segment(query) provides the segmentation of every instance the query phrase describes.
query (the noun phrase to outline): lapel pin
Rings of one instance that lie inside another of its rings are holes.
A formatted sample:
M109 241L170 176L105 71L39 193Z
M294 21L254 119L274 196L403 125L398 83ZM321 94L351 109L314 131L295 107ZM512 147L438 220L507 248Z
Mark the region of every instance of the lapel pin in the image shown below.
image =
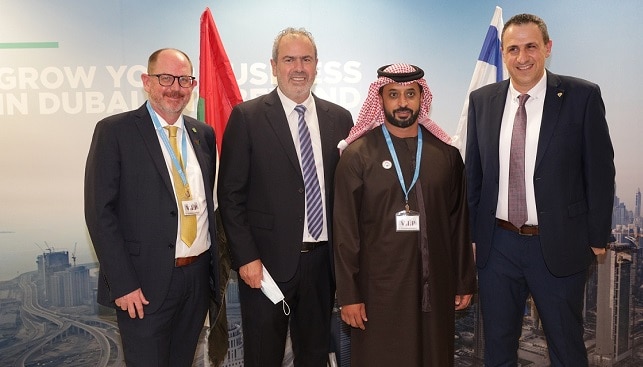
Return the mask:
M562 92L558 92L557 94L559 98L562 97L563 93Z
M195 134L197 132L196 128L193 127L192 130ZM559 95L560 97L560 94Z

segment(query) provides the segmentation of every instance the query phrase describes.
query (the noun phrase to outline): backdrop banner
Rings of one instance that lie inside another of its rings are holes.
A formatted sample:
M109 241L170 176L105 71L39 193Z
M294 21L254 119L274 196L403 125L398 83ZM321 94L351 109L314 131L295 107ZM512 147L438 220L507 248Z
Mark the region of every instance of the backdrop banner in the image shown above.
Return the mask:
M314 94L346 107L356 117L379 67L399 61L420 66L434 95L431 116L449 134L456 135L477 60L481 60L481 44L494 22L494 10L500 6L505 21L517 13L533 13L545 19L554 45L546 66L554 73L576 76L600 84L616 156L617 184L613 218L614 241L604 261L595 266L587 286L585 340L592 364L643 363L643 299L640 243L643 133L643 101L639 93L643 75L635 65L643 56L643 38L637 33L643 8L641 1L625 0L617 3L601 0L531 2L503 0L456 1L402 0L395 2L365 0L343 1L230 0L156 1L0 0L0 217L0 366L124 366L122 349L113 311L96 305L98 263L85 226L83 210L83 183L85 162L95 124L104 117L139 107L146 99L141 80L150 54L161 47L181 48L191 58L199 84L206 87L209 70L198 65L205 55L201 43L201 17L208 7L217 23L210 44L216 48L225 45L224 55L234 79L217 82L238 91L225 95L231 105L271 92L276 84L269 66L274 38L284 27L304 27L315 36L319 60ZM484 348L476 302L467 311L459 313L456 322L456 366L480 366ZM243 366L243 325L240 314L236 274L232 273L226 290L228 349L222 366ZM549 364L544 336L535 307L528 301L519 354L522 365L545 366ZM350 366L348 330L336 316L333 326L333 365ZM207 344L209 329L205 326L194 366L210 366ZM197 118L199 97L206 98L206 90L195 91L185 113ZM292 365L292 352L288 346L283 366ZM203 98L206 116L211 103Z

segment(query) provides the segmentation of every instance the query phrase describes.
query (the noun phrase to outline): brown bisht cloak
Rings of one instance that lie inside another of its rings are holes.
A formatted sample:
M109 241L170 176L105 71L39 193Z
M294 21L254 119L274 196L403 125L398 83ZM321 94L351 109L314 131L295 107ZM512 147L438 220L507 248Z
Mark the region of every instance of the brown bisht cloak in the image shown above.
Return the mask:
M469 234L464 165L457 149L439 140L422 127L423 143L419 179L409 194L410 209L421 213L422 232L396 232L394 216L405 207L404 195L381 129L378 127L348 146L342 155L336 171L334 222L334 246L338 304L343 305L365 302L367 315L366 330L351 329L351 367L396 366L428 366L443 367L453 365L454 342L455 294L473 294L475 289L475 268ZM400 139L392 136L393 141L407 187L411 183L415 166L417 138ZM424 313L422 302L423 293L427 301ZM427 253L423 267L422 247ZM418 198L422 198L422 205L418 205Z

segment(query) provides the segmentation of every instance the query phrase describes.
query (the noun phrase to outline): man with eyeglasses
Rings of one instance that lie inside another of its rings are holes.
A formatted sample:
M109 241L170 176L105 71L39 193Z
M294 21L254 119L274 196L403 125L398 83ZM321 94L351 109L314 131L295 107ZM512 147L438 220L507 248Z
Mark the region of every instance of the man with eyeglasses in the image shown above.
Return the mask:
M147 74L141 76L149 100L138 109L108 117L97 123L88 155L85 176L85 217L91 239L100 264L98 287L98 303L115 308L124 351L127 366L191 366L211 297L217 297L218 290L216 246L213 193L216 156L214 131L210 126L182 114L197 83L192 75L193 67L188 55L176 49L160 49L149 57Z

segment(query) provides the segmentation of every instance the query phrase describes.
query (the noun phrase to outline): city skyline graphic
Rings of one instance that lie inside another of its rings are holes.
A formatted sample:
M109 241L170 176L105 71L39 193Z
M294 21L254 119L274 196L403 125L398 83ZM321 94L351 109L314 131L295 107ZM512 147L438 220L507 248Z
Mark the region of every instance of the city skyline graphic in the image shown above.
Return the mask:
M0 366L124 366L122 348L113 310L96 304L97 263L77 264L74 252L60 251L48 247L35 260L38 269L25 272L10 280L0 282ZM621 367L640 366L643 362L643 254L640 244L642 216L639 189L634 210L628 210L616 196L614 202L612 240L604 257L600 257L590 270L585 293L585 340L591 366L610 366ZM455 366L483 366L484 345L482 333L482 320L478 308L476 301L467 309L456 314ZM519 352L520 366L544 367L549 365L546 342L535 305L529 299L525 306L525 314ZM229 350L222 367L243 366L243 324L240 311L236 273L233 273L226 292ZM350 367L350 344L349 327L341 322L335 307L333 320L334 346L329 366ZM210 366L206 344L208 328L204 326L193 367ZM293 366L292 349L287 345L283 367Z

